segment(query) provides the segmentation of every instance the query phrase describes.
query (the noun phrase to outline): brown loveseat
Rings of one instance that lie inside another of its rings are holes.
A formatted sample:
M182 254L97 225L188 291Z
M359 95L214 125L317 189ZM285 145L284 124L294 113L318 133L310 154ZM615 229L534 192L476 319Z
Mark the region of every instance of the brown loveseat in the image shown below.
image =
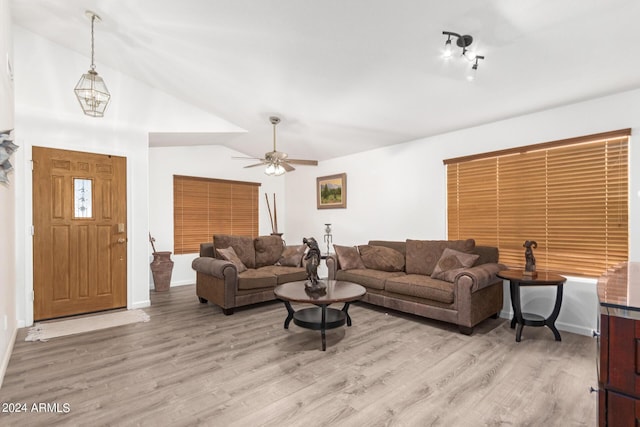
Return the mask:
M304 280L307 278L306 270L302 267L302 259L305 249L305 245L285 247L280 236L261 236L256 238L226 235L213 235L213 242L200 244L200 256L192 262L192 267L196 272L196 293L201 303L211 302L221 307L225 315L231 315L236 307L243 306L275 299L274 290L275 286L288 282Z
M507 268L498 262L498 248L476 245L473 239L451 241L408 240L404 241L369 241L368 245L349 247L334 245L336 254L327 258L330 279L342 280L360 284L368 290L362 301L404 312L444 321L458 325L461 332L468 335L473 332L473 327L489 317L497 318L503 306L503 281L496 277L496 273Z

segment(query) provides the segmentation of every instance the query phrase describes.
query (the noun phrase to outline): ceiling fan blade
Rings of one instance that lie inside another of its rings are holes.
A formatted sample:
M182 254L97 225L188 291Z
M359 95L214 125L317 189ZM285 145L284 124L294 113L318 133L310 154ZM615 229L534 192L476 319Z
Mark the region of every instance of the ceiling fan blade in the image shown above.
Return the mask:
M296 169L287 163L288 162L281 161L279 164L287 171L285 172L290 172L295 170Z
M315 160L293 159L292 159L287 159L286 161L293 164L308 165L317 166L319 161Z
M247 159L256 160L260 160L264 161L264 159L263 158L251 157L245 157L233 156L230 158L237 159Z
M260 166L262 166L266 164L266 162L262 162L260 163L246 166L243 168L250 168Z

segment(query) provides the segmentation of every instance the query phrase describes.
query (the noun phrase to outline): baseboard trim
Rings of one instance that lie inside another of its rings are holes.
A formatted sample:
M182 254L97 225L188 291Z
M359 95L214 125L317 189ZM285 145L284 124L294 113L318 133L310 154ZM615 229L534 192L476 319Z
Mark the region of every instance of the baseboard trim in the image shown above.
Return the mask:
M3 357L2 364L0 367L0 388L1 390L3 381L12 353L17 335L18 328L14 328L11 339L10 338L9 344L5 353Z
M141 301L133 303L128 309L137 309L142 308L149 307L151 304L150 300L143 300L145 301Z
M188 280L177 281L173 281L170 283L170 287L175 287L180 286L191 285L195 284L193 280L192 279L188 279ZM154 287L153 283L151 283L149 289L153 291Z
M190 285L194 284L196 283L192 280L194 279L186 279L188 280L176 281L172 281L171 283L171 287L179 286Z
M589 328L579 325L570 324L561 322L556 322L556 326L558 330L573 333L580 335L589 336L593 336L593 330Z

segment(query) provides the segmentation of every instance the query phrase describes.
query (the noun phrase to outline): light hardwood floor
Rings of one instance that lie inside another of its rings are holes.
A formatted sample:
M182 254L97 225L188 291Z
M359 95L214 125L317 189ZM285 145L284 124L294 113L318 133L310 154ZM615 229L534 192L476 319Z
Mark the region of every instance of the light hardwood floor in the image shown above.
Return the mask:
M282 329L286 313L283 303L272 302L237 311L233 316L224 316L217 306L199 304L193 285L172 288L168 293L151 293L152 306L144 310L151 315L151 321L42 342L25 342L26 330L20 329L0 394L1 403L26 403L30 412L33 403L68 404L69 413L0 413L0 426L74 425L225 426L320 426L595 426L597 395L589 393L589 386L597 387L595 339L562 332L562 342L556 342L547 328L525 328L522 343L517 343L506 319L488 319L470 336L461 335L454 326L359 304L350 306L354 326L327 331L327 352L320 351L320 332L303 329L292 323L289 330Z

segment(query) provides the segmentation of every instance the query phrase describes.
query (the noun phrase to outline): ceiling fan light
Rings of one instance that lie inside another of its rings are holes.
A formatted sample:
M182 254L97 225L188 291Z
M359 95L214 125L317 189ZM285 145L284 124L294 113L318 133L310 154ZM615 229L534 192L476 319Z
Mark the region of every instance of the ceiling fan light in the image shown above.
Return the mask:
M279 176L285 173L285 168L279 164L275 166L275 170L274 174L275 176Z
M271 176L275 174L276 172L276 168L274 164L272 163L270 163L265 170L264 174Z

